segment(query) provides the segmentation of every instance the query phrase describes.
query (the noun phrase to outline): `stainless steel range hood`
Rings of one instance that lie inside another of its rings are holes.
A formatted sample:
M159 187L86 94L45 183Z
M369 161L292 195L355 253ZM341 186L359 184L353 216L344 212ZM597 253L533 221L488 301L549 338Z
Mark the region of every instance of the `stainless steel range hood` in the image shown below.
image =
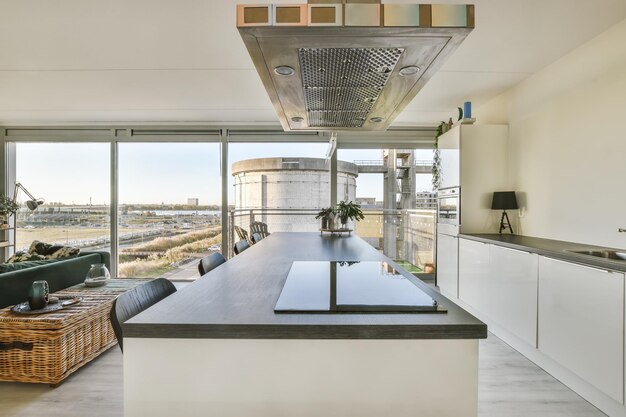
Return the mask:
M320 0L307 4L285 5L240 5L237 9L237 26L285 130L341 131L385 130L472 30L474 25L474 7L470 5L381 4L375 0L340 3L329 3Z

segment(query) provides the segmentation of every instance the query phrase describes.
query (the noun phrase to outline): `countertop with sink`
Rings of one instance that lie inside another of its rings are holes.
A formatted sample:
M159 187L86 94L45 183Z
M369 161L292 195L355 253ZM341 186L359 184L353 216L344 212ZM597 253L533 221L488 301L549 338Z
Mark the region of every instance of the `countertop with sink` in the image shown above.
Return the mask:
M620 249L555 240L526 236L506 234L460 234L459 237L472 240L499 245L505 247L536 253L540 255L605 269L626 272L626 249Z

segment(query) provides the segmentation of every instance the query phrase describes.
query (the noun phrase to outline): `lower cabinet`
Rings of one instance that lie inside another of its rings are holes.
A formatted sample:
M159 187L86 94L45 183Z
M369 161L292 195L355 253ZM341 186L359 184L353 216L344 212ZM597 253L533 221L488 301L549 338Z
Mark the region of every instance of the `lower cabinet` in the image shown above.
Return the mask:
M538 255L461 238L459 238L459 298L485 316L490 322L500 326L532 346L536 348L537 316L537 263Z
M624 274L585 266L539 256L538 327L538 348L543 353L617 401L623 402L624 390L623 380L624 362Z
M492 300L486 313L498 324L533 347L537 347L537 279L538 255L531 253L493 245L489 245L491 262L490 281Z
M459 250L458 245L458 238L453 236L442 234L438 234L437 239L437 286L447 294L453 296L454 298L458 297L458 254Z
M461 238L459 238L459 299L481 312L489 305L493 302L492 290L489 277L490 273L490 263L489 244L484 243Z

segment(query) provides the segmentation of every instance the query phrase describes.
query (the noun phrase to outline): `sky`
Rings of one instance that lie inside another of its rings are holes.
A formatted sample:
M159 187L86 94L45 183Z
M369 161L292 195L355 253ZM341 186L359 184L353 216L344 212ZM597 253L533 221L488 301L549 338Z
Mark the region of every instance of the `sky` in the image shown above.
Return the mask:
M119 147L119 203L162 203L185 204L188 198L200 198L200 204L221 204L219 143L121 143ZM60 202L72 204L110 204L110 143L16 143L16 179L37 198L43 198L48 202ZM324 158L327 147L326 143L270 143L266 144L234 143L229 145L229 166L236 161L254 158L271 157L315 157ZM357 197L375 197L378 201L383 199L383 176L379 174L361 174L357 179ZM382 159L382 150L349 150L339 149L338 158L345 161ZM417 190L431 190L430 175L417 175ZM416 150L416 159L432 159L432 150ZM232 178L229 174L229 202L233 205ZM25 196L20 194L19 200L24 201Z

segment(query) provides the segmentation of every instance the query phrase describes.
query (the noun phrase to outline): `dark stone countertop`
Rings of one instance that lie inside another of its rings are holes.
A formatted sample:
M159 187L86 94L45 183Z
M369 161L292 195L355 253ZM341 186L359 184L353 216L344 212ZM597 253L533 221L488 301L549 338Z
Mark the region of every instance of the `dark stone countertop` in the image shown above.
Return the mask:
M322 236L318 233L275 233L128 321L123 325L124 337L153 338L303 339L478 339L487 337L487 326L435 290L410 274L357 236ZM354 313L332 314L275 314L274 308L293 261L334 261L338 260L381 261L388 262L408 279L446 308L448 313L378 313L372 314Z
M481 242L494 244L505 247L534 253L556 259L568 261L584 265L610 270L622 272L626 272L626 261L608 259L594 256L574 253L569 251L605 251L605 250L626 252L626 250L562 241L541 238L526 236L506 234L459 234L459 238L464 238Z

